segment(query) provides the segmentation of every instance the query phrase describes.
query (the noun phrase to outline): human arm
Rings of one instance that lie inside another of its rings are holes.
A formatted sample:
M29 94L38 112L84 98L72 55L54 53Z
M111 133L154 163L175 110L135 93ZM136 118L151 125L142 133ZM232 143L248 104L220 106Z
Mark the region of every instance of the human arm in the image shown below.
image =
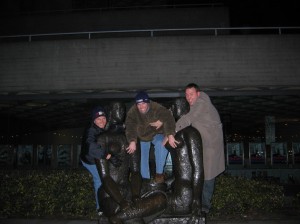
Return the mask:
M163 122L159 120L158 120L154 122L152 122L151 121L150 126L155 127L157 129L161 128L163 124Z
M173 148L175 148L177 143L178 143L175 139L174 134L175 136L175 120L170 111L165 108L165 107L158 105L157 108L158 113L157 117L160 119L153 123L152 122L153 126L158 127L155 129L159 129L161 127L163 128L163 132L165 136L164 140L163 141L163 145L165 145L168 141L169 143L169 145Z
M174 135L168 135L167 137L166 135L163 141L163 145L165 145L168 141L170 145L170 146L174 148L176 147L176 143L179 143L175 140ZM157 129L159 129L163 124L164 123L159 120L158 120L155 122L150 123L150 126L152 126L156 128Z
M88 153L92 158L96 158L101 159L99 158L105 159L109 159L110 157L110 156L106 147L101 146L97 140L100 133L98 132L100 131L93 127L90 127L87 131L85 139L85 143L87 148L88 148Z
M132 107L128 112L125 122L126 129L125 132L127 140L129 143L128 148L127 146L126 150L129 154L134 153L136 149L137 135L137 126L136 111L134 107Z
M188 115L184 115L176 122L176 126L175 131L177 132L185 128L186 127L191 125L190 117Z
M168 137L171 135L175 136L175 120L170 111L164 107L162 106L158 106L158 112L157 116L159 121L162 122L163 125L162 126L164 135Z

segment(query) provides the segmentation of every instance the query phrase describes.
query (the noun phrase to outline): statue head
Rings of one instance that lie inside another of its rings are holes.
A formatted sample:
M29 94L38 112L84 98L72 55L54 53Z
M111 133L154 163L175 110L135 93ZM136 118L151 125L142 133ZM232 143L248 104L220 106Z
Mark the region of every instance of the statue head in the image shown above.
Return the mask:
M188 103L185 98L176 98L171 104L170 109L172 113L175 120L177 121L180 117L188 112L190 108Z
M107 130L108 130L112 132L123 132L125 129L124 120L125 122L126 110L126 106L123 102L119 102L113 101L115 102L111 102L107 107L108 115L108 121Z
M118 123L123 123L125 119L126 113L126 107L124 103L122 102L111 102L109 106L109 118L110 122L115 124Z

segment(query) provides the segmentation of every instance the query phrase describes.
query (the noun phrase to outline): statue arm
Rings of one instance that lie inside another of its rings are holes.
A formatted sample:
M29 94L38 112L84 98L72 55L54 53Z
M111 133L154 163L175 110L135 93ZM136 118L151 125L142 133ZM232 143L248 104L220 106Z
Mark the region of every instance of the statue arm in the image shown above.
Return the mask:
M108 161L104 159L98 159L100 160L96 160L96 163L99 174L101 178L103 187L104 189L110 196L112 198L121 206L121 208L127 207L128 202L126 202L121 193L119 189L119 187L117 183L113 180L109 174L109 168Z
M138 142L136 151L132 154L129 155L130 159L130 163L131 181L130 183L132 195L132 200L134 201L139 198L140 198L141 189L142 185L142 178L140 172L140 143Z
M202 196L201 198L202 193L204 178L203 156L203 152L202 143L201 137L199 133L194 133L198 135L190 138L193 139L190 143L191 144L189 148L190 151L189 154L190 159L193 171L193 179L192 183L193 193L193 197L192 212L195 214L200 215L201 211L202 201Z

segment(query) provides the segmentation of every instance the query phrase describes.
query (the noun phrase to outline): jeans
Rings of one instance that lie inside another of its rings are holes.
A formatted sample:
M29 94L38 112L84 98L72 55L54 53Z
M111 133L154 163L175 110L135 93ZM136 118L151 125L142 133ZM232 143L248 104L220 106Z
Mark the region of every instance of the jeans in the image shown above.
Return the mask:
M149 157L151 142L154 146L154 151L156 166L156 173L161 174L164 172L164 168L166 160L168 153L168 151L162 144L164 137L162 134L158 134L154 136L152 141L150 142L145 142L141 141L140 143L141 147L141 174L143 178L150 179Z
M81 161L84 167L89 171L93 178L94 187L96 203L96 207L97 211L99 209L98 194L98 190L100 187L102 183L96 166L95 164L89 164L85 163L82 161Z
M211 207L211 202L215 186L215 178L214 178L210 180L204 180L202 195L202 211L205 211L203 212L208 213Z

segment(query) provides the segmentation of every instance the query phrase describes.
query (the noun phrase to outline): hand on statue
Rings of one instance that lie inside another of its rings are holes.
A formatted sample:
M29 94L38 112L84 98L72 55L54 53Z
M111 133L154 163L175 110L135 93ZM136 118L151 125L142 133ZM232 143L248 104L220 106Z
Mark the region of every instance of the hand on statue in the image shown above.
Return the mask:
M157 122L148 123L151 124L149 125L156 128L156 130L160 128L163 124L164 123L159 120L155 121Z
M131 154L135 152L136 150L136 143L133 141L131 141L129 145L126 149L127 153Z
M165 145L168 141L169 143L169 144L172 148L176 148L178 143L180 142L176 141L174 136L172 135L167 136L169 137L165 137L163 141L163 145Z
M106 159L107 160L109 160L111 158L111 154L107 154Z

